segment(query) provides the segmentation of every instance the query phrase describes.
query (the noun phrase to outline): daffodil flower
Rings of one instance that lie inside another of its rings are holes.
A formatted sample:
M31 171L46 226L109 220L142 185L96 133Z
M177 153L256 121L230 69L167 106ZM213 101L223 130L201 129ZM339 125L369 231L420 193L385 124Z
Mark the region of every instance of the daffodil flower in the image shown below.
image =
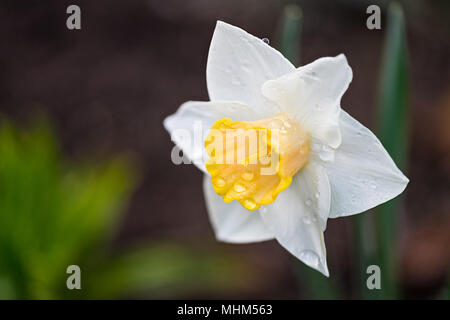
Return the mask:
M307 65L296 68L276 50L262 40L234 26L218 21L211 42L207 65L207 83L210 102L189 101L183 104L176 113L166 118L164 124L178 147L205 173L203 185L207 208L217 240L233 243L248 243L275 239L292 254L309 266L328 276L324 238L323 234L328 219L360 213L400 195L409 181L397 167L375 135L342 109L340 105L341 98L352 80L352 71L344 55L321 58ZM193 139L180 139L175 133L180 130L195 135L195 122L209 129L200 149L192 146ZM256 140L252 140L249 133L257 131ZM238 161L235 154L241 151L244 156ZM231 145L226 138L231 132L233 139ZM272 163L266 159L277 159L276 164Z

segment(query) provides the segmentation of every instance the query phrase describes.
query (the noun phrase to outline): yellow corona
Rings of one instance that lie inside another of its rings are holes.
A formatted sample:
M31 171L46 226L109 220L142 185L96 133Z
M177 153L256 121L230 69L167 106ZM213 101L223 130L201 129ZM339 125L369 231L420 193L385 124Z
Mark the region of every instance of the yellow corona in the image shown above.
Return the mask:
M225 202L238 201L248 210L256 210L262 205L266 205L272 203L281 191L285 190L291 183L293 176L304 167L308 160L310 145L309 135L294 121L284 114L278 114L273 117L255 121L240 121L234 122L228 118L217 120L211 128L205 142L206 151L209 157L206 164L206 168L210 175L215 192L221 196Z

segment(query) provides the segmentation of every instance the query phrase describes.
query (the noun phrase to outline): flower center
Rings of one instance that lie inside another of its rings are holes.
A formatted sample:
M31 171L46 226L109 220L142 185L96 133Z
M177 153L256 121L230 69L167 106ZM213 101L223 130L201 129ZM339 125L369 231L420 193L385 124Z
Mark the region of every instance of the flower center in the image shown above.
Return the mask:
M256 210L262 205L270 204L275 200L279 193L290 185L292 178L308 161L309 147L309 136L297 123L291 120L284 114L279 114L274 117L250 122L242 121L234 122L230 119L224 118L216 121L210 130L205 141L206 151L209 157L206 164L206 169L210 173L213 186L216 193L222 196L225 202L238 201L248 210Z

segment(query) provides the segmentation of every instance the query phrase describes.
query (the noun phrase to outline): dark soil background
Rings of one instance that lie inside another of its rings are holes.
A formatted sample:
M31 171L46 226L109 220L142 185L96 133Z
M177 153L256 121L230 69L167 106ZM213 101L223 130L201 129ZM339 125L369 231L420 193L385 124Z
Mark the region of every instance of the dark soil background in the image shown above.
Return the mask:
M244 257L250 257L263 275L259 282L228 296L239 298L294 298L307 295L295 279L291 256L274 241L250 245L227 245L216 242L208 220L201 187L202 174L193 166L174 166L169 158L173 145L161 122L187 100L208 100L205 76L208 48L216 20L220 19L240 27L257 36L270 38L272 45L276 46L278 23L285 1L238 0L224 1L201 0L189 1L162 0L130 1L3 0L0 4L0 113L24 125L40 112L48 115L61 139L65 155L70 159L90 157L100 160L119 153L133 154L140 171L140 184L132 198L114 244L117 248L147 241L172 241L214 247L218 250L232 250ZM407 297L434 297L443 285L450 266L450 85L450 10L449 1L402 1L406 14L412 82L411 110L412 120L410 147L409 185L407 189L405 213L400 217L398 254L402 284ZM302 64L309 63L319 57L345 53L354 73L354 79L342 102L343 107L369 128L374 129L377 87L385 27L384 15L387 1L299 1L303 11ZM353 296L345 281L352 272L352 218L330 220L326 233L330 270L344 280L341 288L347 297ZM382 7L382 30L366 29L366 6L376 3ZM80 5L82 13L82 30L71 31L66 28L66 7L71 4ZM222 297L213 292L198 297Z

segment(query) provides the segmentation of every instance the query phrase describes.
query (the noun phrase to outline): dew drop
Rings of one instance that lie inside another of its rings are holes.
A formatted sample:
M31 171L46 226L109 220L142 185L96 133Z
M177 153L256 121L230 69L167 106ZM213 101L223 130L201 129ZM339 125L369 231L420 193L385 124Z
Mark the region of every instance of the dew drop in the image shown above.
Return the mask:
M262 38L262 41L267 44L271 43L269 42L271 41L267 38Z
M323 144L322 149L319 153L319 156L321 160L326 161L332 161L334 158L334 153L332 149L326 145L324 145Z
M212 135L208 135L205 140L205 142L209 143L213 142L214 138L214 136Z
M302 219L303 223L308 225L311 224L311 220L309 216L305 215L307 216L303 216Z
M257 205L256 204L253 200L249 199L245 199L247 200L244 200L244 204L246 208L251 210L256 208Z
M244 185L240 183L236 183L233 188L234 190L235 191L239 193L244 192L246 189Z
M247 171L245 172L241 175L242 179L247 180L245 181L250 181L254 179L254 173L250 171Z
M305 203L308 207L311 206L312 202L311 199L307 199Z
M310 266L317 268L319 265L320 258L319 257L316 253L310 250L303 250L300 254L300 259L305 263Z
M218 187L223 187L227 184L226 183L225 179L218 177L220 178L215 179L215 181L213 183Z
M283 123L282 121L278 119L275 119L269 122L269 128L274 129L278 129L283 127Z

